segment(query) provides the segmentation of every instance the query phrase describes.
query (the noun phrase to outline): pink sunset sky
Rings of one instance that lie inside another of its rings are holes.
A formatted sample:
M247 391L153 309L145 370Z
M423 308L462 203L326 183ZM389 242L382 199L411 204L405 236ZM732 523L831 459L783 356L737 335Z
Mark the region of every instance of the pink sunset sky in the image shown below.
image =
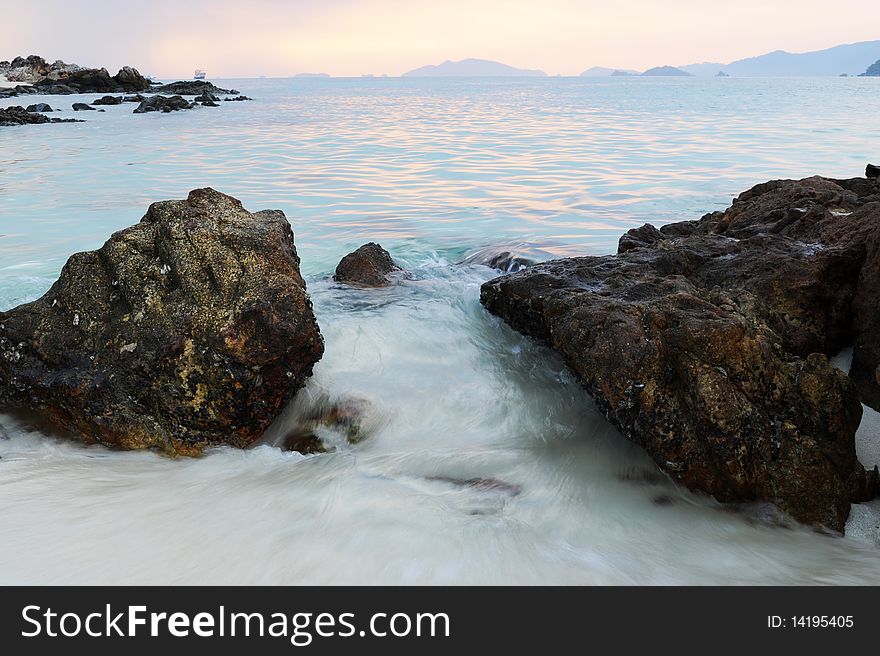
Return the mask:
M575 75L592 66L642 69L661 64L681 65L705 61L726 62L778 49L799 52L880 38L880 4L873 0L745 0L718 2L710 0L627 0L615 3L604 0L424 0L416 2L397 0L155 0L144 2L44 0L4 8L5 23L0 60L31 53L86 65L102 65L115 70L126 63L160 77L190 76L195 67L205 68L215 77L284 76L302 72L324 72L332 75L399 74L422 65L472 57L495 60L523 68L539 68L550 74Z

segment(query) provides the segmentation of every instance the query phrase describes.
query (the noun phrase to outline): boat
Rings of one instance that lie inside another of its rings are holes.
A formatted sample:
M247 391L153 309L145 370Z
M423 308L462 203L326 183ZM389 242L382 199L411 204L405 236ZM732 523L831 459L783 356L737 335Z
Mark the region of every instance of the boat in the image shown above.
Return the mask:
M194 73L193 79L198 80L202 80L206 79L206 74L204 70L200 69L196 69Z

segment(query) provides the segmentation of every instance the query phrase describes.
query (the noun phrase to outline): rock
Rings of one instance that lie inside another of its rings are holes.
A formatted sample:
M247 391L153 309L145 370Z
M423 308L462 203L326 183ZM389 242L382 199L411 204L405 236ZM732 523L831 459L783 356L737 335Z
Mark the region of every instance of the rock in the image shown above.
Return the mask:
M172 454L193 455L212 445L246 446L256 440L305 381L323 352L323 343L301 275L291 227L281 211L247 212L237 200L210 189L197 189L184 200L153 203L140 223L114 234L99 250L72 255L54 286L41 299L0 314L0 405L44 409L56 424L81 434L83 440L128 448L156 448Z
M511 246L502 247L492 246L481 248L465 257L461 264L476 265L482 265L506 273L516 272L534 264L536 260L522 251L527 250L524 244L511 250Z
M219 104L215 102L208 100L210 101L205 101L201 103L202 106L209 107L219 107Z
M40 93L52 94L119 93L128 93L146 90L150 88L149 84L136 70L126 66L115 76L110 76L106 68L96 69L83 68L58 76L52 76L39 80L34 84Z
M9 88L0 88L0 99L14 97L21 95L35 94L38 92L34 87L25 85L19 85Z
M132 112L136 114L152 112L161 112L165 113L193 108L194 104L187 101L179 95L167 97L158 95L149 98L141 102L137 108Z
M73 103L72 108L75 111L96 111L93 107L85 103Z
M128 103L140 103L147 99L146 97L140 94L136 94L134 95L128 95L123 97L121 102Z
M400 269L394 262L389 253L378 244L371 242L362 246L342 259L336 269L334 280L340 282L368 287L382 287L391 284L388 274Z
M205 94L209 94L213 96L222 95L239 95L238 91L234 89L228 90L223 89L216 86L211 82L200 80L193 80L191 81L179 81L163 85L152 87L151 92L167 94L201 96Z
M151 86L150 82L134 68L129 66L125 66L113 77L119 89L124 92L135 92L149 90Z
M40 113L30 112L20 106L12 106L4 109L0 108L0 126L10 126L31 124L81 122L73 119L50 118Z
M31 112L46 113L53 112L51 106L45 103L36 103L38 104L29 105L26 111Z
M243 95L237 95L239 96L231 97L227 97L222 100L224 101L250 101L254 99Z
M872 164L868 164L866 168L866 177L873 179L880 177L880 167L876 166Z
M96 100L91 103L93 105L117 105L122 104L123 100L122 96L116 96L106 95L101 98Z
M17 57L10 62L0 62L0 71L8 80L33 85L35 92L47 94L96 93L132 92L149 89L149 83L135 68L125 67L111 77L106 69L85 68L74 64L68 64L59 60L51 64L41 57L34 55L25 58ZM17 93L23 93L20 88L16 87Z
M205 91L200 95L194 98L194 101L203 103L214 102L219 101L219 98L215 95L207 91Z
M521 332L546 342L559 352L611 421L649 452L660 467L688 487L711 494L722 501L770 501L800 521L842 531L852 502L868 499L876 492L876 476L868 476L855 456L854 435L862 414L854 382L830 366L826 356L853 342L869 345L863 356L873 378L880 335L867 315L875 317L880 278L874 283L872 246L880 225L880 189L863 179L837 181L814 178L801 181L777 181L760 185L741 195L729 210L657 230L647 225L624 236L617 256L575 258L546 263L485 283L480 294L484 306ZM854 362L853 379L867 385Z

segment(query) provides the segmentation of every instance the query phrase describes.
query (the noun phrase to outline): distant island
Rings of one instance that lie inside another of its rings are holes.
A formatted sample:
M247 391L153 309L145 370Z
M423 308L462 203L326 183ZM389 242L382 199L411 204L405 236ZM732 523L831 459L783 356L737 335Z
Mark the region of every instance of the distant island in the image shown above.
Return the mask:
M750 77L775 76L838 76L842 73L853 75L861 73L870 63L880 59L880 41L868 41L858 43L841 45L826 49L803 53L791 53L779 50L758 56L739 60L726 64L711 62L681 66L681 69L698 76L712 76L722 68L729 76Z
M646 76L681 76L685 75L722 77L821 76L875 76L880 74L870 63L880 60L880 40L841 45L826 49L803 53L791 53L779 50L758 56L738 60L730 63L708 62L678 66L660 66L641 73L631 70L594 66L581 73L582 77L641 75Z
M332 77L326 73L297 73L292 77L299 78L327 78Z
M544 71L538 70L519 69L499 62L471 58L455 62L448 60L438 65L427 65L404 73L402 77L527 77L543 77L547 75Z
M691 77L692 74L681 69L671 66L661 66L649 69L642 73L642 76L654 76L677 77Z
M861 77L880 77L880 58L875 63L868 67L867 70L859 75Z
M634 75L639 75L637 71L632 70L616 69L599 66L595 66L583 71L580 75L580 77L604 77L611 76Z

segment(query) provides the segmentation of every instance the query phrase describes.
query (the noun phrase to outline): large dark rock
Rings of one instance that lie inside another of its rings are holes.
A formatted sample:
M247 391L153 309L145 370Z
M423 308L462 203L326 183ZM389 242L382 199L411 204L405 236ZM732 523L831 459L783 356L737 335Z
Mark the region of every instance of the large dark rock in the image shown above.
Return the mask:
M141 102L132 112L136 114L154 112L160 112L165 113L193 108L194 104L187 101L179 95L167 97L159 95L148 98Z
M855 341L853 377L862 387L871 384L858 367L875 365L880 336L868 315L875 318L879 288L876 251L880 222L880 189L865 179L838 181L815 178L801 181L779 181L760 185L740 196L730 210L657 230L647 225L623 236L617 256L575 258L546 263L485 283L480 296L485 307L517 329L555 347L608 416L629 438L644 446L660 466L690 488L704 491L723 501L770 500L800 521L842 530L852 502L871 498L877 487L877 472L866 473L855 456L854 435L862 414L854 382L831 366L826 356Z
M866 167L866 177L871 178L876 178L880 177L880 167L869 163Z
M73 103L72 106L73 111L97 111L91 106L85 103Z
M389 285L391 281L387 275L399 269L388 252L378 244L371 242L362 246L342 259L336 269L334 279L339 282L369 287L381 287Z
M154 87L149 91L157 93L191 96L200 96L206 94L215 95L239 95L239 91L232 89L228 90L217 87L213 83L202 80L194 80L190 81L179 81Z
M130 93L148 90L150 86L149 82L135 69L128 67L124 67L115 76L111 76L105 68L97 69L81 68L58 75L44 78L37 81L34 85L40 93L50 94L91 93Z
M11 126L31 124L55 123L70 122L81 122L74 119L51 118L41 113L32 112L20 106L12 106L4 109L0 107L0 126Z
M71 256L54 286L41 299L0 314L0 405L45 409L56 423L81 435L83 439L126 448L156 448L175 454L197 454L210 445L246 446L256 440L308 377L323 352L323 343L301 275L292 231L282 211L247 212L237 200L210 189L198 189L185 200L154 203L139 224L115 233L101 249Z

